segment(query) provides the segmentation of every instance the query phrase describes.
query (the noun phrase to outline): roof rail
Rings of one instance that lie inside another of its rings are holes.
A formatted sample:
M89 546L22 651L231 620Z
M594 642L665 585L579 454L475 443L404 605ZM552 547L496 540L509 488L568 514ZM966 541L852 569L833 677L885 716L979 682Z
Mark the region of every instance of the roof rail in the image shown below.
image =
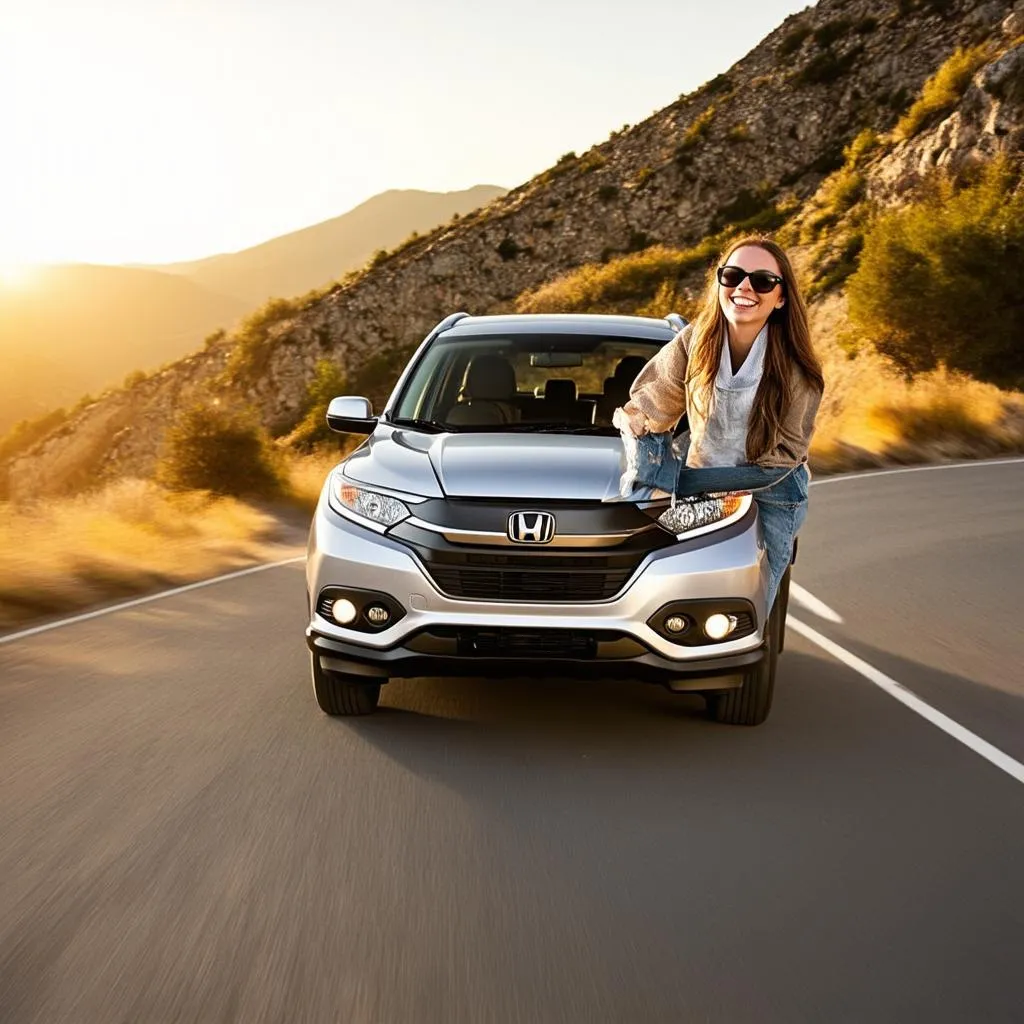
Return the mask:
M446 317L430 332L430 336L433 337L451 327L460 320L471 315L461 310L460 312L453 313Z
M679 314L674 312L666 315L665 319L677 332L688 326L688 321Z

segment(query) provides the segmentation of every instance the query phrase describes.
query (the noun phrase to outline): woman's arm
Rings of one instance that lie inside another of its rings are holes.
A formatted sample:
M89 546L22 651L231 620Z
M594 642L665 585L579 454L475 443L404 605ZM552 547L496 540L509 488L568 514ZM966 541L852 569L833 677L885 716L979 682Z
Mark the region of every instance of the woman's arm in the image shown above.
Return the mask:
M760 461L762 465L780 465L803 461L807 458L810 445L814 433L817 414L823 395L812 385L798 368L794 368L791 379L791 404L781 426L776 448Z
M637 376L630 390L630 399L623 408L635 434L658 433L671 430L686 411L686 393L685 382L688 359L687 355L691 326L687 325L647 363Z

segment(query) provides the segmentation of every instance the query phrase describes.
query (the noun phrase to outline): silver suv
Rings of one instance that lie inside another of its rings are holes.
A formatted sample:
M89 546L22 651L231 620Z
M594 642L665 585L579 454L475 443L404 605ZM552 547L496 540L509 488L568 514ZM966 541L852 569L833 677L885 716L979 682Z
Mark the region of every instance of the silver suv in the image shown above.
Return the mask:
M777 655L782 648L789 572L770 618L765 615L766 558L755 507L749 495L722 495L691 502L619 494L626 456L611 414L627 400L631 382L649 358L685 324L681 318L580 315L471 316L456 312L437 325L414 354L378 417L364 397L335 397L326 416L332 429L368 435L368 439L329 474L312 522L308 550L309 645L314 693L321 710L332 715L360 715L376 709L382 684L395 677L528 675L622 677L659 683L675 692L703 692L713 718L734 724L760 724L770 711Z

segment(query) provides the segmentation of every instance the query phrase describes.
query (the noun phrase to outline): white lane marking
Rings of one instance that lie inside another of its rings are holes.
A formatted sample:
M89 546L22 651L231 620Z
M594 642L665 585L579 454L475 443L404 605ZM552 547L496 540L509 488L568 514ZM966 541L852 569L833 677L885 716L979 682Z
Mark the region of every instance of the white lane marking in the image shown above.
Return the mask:
M864 479L881 476L932 470L970 468L1024 463L1024 458L1009 458L1005 459L979 460L957 463L942 463L882 470L841 474L810 480L810 486Z
M842 617L823 602L797 583L790 582L790 598L795 602L818 617L834 623L843 623Z
M270 563L266 563L192 583L168 590L119 603L114 605L6 635L0 635L0 645L66 626L173 596L207 586L305 560L307 556L303 555Z
M815 630L796 619L791 615L787 615L787 625L863 676L909 708L1018 781L1024 784L1024 765L922 700L913 692Z

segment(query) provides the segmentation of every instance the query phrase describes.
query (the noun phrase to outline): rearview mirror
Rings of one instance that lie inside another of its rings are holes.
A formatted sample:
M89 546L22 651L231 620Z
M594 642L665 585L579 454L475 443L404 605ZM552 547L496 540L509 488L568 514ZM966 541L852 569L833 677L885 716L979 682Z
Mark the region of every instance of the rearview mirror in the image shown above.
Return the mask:
M378 417L373 416L370 401L364 397L352 396L340 396L332 399L327 410L326 419L331 430L344 433L371 434L376 426Z
M581 352L535 352L530 355L530 365L534 367L550 368L567 367L577 367L583 365L583 357Z

